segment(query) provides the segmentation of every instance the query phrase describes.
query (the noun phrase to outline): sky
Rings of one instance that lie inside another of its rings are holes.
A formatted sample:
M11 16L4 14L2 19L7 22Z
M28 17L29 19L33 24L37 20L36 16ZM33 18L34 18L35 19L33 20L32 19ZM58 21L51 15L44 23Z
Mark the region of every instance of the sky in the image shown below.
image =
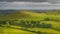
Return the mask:
M1 11L3 9L25 9L38 10L49 10L56 9L60 9L60 0L0 0L0 7Z
M0 0L1 1L6 1L10 2L15 1L22 1L27 2L25 1L34 2L46 2L48 0Z

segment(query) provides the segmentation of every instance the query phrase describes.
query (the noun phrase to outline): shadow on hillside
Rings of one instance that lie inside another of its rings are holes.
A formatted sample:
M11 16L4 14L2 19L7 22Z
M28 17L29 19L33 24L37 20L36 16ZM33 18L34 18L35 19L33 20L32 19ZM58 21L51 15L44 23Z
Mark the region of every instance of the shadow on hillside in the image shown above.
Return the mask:
M47 32L43 32L37 31L29 30L26 28L17 28L9 27L9 28L21 30L31 32L38 34L47 34Z

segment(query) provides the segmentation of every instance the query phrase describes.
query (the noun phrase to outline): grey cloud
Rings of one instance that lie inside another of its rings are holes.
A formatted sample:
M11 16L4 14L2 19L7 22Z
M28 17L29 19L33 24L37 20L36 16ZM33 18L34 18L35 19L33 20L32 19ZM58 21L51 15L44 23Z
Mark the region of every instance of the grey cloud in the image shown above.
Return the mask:
M0 0L1 1L5 1L9 2L16 1L22 1L27 2L25 1L32 2L46 2L48 0Z

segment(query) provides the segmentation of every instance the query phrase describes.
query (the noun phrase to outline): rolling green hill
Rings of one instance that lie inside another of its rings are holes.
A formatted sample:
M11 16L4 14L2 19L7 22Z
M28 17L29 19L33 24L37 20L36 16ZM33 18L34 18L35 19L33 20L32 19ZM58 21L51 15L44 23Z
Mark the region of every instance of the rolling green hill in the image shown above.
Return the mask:
M0 31L1 29L0 33L2 34L6 33L7 34L60 34L60 13L59 15L60 12L58 11L53 12L55 11L51 12L53 11L50 12L46 11L48 12L35 12L27 10L23 10L19 11L12 13L4 15L3 13L3 16L0 16ZM1 13L0 15L2 15Z

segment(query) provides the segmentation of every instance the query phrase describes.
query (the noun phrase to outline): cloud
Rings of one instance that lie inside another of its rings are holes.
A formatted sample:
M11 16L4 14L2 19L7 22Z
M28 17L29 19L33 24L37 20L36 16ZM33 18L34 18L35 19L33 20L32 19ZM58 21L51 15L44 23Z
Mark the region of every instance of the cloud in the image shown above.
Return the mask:
M49 3L54 4L60 4L60 0L47 0Z
M40 3L44 4L42 3L48 4L48 2L18 2L20 1L16 2L17 1L12 2L8 2L4 1L6 2L0 2L1 3L8 3L19 4L27 4L25 3L29 4L33 4L35 3L42 4Z
M27 2L25 1L30 2L46 2L48 0L0 0L1 1L13 2L14 1L20 1Z
M0 4L0 9L47 9L45 10L50 9L60 9L60 5L57 5L51 4L48 2L0 2L1 6Z

